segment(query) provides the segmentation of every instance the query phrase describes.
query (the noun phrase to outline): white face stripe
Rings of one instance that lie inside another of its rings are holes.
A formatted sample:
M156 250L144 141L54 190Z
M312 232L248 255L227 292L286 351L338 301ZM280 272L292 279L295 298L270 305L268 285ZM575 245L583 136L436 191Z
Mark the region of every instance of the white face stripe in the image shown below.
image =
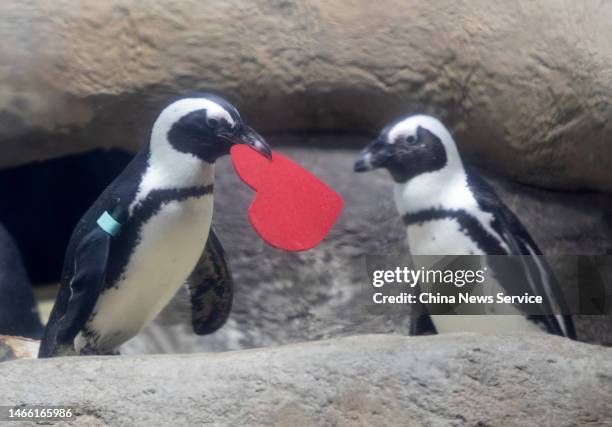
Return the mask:
M207 110L207 118L218 120L225 120L231 127L235 127L235 122L227 110L212 100L205 98L186 98L174 102L164 109L160 114L156 122L168 126L168 129L175 122L192 112L204 109Z
M164 109L159 115L153 126L150 143L151 153L146 171L139 186L137 196L129 207L130 215L135 206L147 196L154 189L182 188L197 185L211 185L214 181L214 166L205 162L191 154L177 151L169 142L167 138L168 133L174 124L183 117L195 111L207 109L207 118L218 120L226 120L231 126L235 126L235 122L227 110L212 100L205 98L186 98L174 102Z
M433 117L425 115L415 115L402 120L393 126L387 133L385 142L391 144L404 139L411 135L416 137L418 127L422 127L436 136L442 144L446 153L447 161L446 165L440 170L433 172L437 174L442 173L450 173L463 172L463 164L454 140L450 133L440 121ZM426 175L432 172L425 172L412 179L420 178L419 176Z
M391 144L395 144L399 140L404 139L411 135L416 136L417 122L411 118L402 121L397 124L388 132L387 137L387 143Z
M414 115L402 120L393 126L389 131L387 137L387 142L392 144L409 136L412 135L416 137L417 129L420 126L428 130L438 137L442 142L447 150L450 148L455 146L454 140L444 125L440 121L433 117L425 115Z

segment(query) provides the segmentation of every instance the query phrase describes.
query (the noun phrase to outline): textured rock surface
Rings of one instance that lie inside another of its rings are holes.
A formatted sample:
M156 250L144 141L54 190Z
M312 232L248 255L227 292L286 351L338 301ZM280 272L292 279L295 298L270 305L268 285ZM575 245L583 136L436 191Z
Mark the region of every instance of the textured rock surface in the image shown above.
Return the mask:
M189 307L186 300L179 301L168 309L153 326L125 346L125 353L212 351L232 350L367 333L387 333L408 334L410 320L404 315L377 315L366 312L360 290L368 283L363 255L397 253L402 250L405 233L392 200L392 183L386 172L380 171L364 174L350 173L357 151L350 149L316 150L293 147L279 150L322 178L345 198L345 209L337 224L321 245L311 251L300 253L286 253L266 246L255 234L245 214L254 193L235 176L228 159L223 159L218 166L215 193L215 226L229 257L236 284L235 302L228 324L212 336L198 337L192 334L189 322ZM524 223L545 254L550 256L557 276L567 288L573 285L572 269L565 265L559 255L596 254L612 253L612 201L610 196L585 193L551 192L502 181L492 181L500 195ZM612 346L612 318L608 317L576 318L580 339ZM320 138L321 143L346 145L350 142L365 143L364 139ZM312 143L300 137L297 142L306 146Z
M65 425L228 425L327 426L372 425L471 425L504 426L544 425L566 426L581 425L603 426L612 423L612 349L577 343L555 337L450 335L418 338L379 336L364 336L257 350L216 354L122 357L90 357L16 361L0 364L0 403L5 404L73 405L78 416Z
M38 341L32 339L16 336L0 335L0 362L3 362L15 359L27 359L36 358L38 353L39 343Z
M482 164L525 181L551 187L612 189L612 149L609 143L612 130L612 49L608 37L612 3L547 0L533 3L479 0L474 2L385 0L373 3L365 0L318 1L236 0L219 3L174 0L164 2L116 0L106 2L57 0L44 2L8 0L0 3L0 58L0 135L4 166L100 146L139 147L161 102L185 90L208 89L228 95L252 124L262 130L317 129L377 130L382 124L400 114L422 111L437 114L454 128L465 153Z

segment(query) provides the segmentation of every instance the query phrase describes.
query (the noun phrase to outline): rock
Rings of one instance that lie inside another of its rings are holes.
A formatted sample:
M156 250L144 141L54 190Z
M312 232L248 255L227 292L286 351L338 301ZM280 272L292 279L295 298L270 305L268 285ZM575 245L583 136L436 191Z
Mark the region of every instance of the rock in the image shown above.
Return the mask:
M15 359L32 359L37 357L39 345L39 341L33 339L17 336L0 335L0 362L3 362Z
M604 425L612 419L612 349L582 344L556 337L522 336L453 335L431 337L361 336L304 344L219 354L112 357L88 357L14 361L0 365L0 398L4 405L66 405L74 407L76 416L65 425L302 425L337 426L360 425L465 425L510 426L533 425Z
M354 0L329 2L268 0L226 2L212 7L209 3L168 1L159 4L113 1L78 4L68 0L44 2L8 0L0 4L3 67L0 71L0 137L3 154L0 167L101 147L140 148L157 111L170 97L185 91L208 89L224 94L237 105L248 121L260 130L341 130L373 132L400 114L426 112L438 115L456 131L458 142L471 160L525 182L556 188L583 188L612 190L612 148L608 142L612 131L612 47L607 36L612 8L611 2L561 2L549 0L527 4L500 1L462 3L442 1L386 0L382 3Z
M256 235L248 222L246 212L254 193L235 176L228 159L223 159L217 167L214 225L228 255L236 284L234 306L228 323L213 335L202 337L193 335L190 324L190 310L186 297L175 301L152 326L124 346L123 353L138 353L220 351L276 345L366 333L394 333L408 335L410 319L404 314L373 314L365 310L361 290L368 285L364 257L368 254L390 254L402 251L405 233L392 200L392 181L384 170L358 175L350 172L358 151L351 149L319 149L292 147L279 150L318 175L345 198L345 208L337 224L322 244L313 250L299 253L287 253L266 246ZM562 255L595 254L612 253L612 202L610 196L594 193L551 192L511 183L491 176L491 181L502 198L523 222L543 251L552 262L557 277L566 288L576 287L571 266L564 265ZM576 317L580 340L612 345L612 317ZM317 137L324 144L348 145L343 137ZM301 137L295 142L308 147L312 142ZM366 141L350 139L359 145Z

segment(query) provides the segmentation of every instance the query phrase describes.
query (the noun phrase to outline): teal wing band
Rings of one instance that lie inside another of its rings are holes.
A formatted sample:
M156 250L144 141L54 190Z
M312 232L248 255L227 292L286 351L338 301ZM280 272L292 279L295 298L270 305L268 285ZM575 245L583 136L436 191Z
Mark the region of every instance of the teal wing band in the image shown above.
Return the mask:
M119 232L122 225L114 219L106 210L102 215L98 218L97 223L105 232L112 236L116 236Z

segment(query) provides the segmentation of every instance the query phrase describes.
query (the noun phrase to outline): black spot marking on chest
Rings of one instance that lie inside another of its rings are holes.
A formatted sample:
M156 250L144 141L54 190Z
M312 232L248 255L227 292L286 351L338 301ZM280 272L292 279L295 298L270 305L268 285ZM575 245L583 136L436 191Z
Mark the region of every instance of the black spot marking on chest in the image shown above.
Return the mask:
M419 210L418 212L405 214L402 219L406 226L418 224L421 225L426 222L430 221L446 219L453 219L457 221L460 227L460 230L476 243L479 248L485 253L489 255L506 255L507 251L503 249L498 239L489 233L483 226L479 220L462 209L450 210L452 209L432 209ZM444 239L444 236L439 237Z
M105 288L110 288L117 282L124 273L130 259L141 238L141 231L143 226L160 211L163 206L171 202L181 202L193 198L199 198L213 193L213 184L206 186L197 186L178 189L173 189L153 190L140 202L134 208L132 214L126 224L124 224L121 233L117 238L113 240L111 247L111 255L107 271L106 284Z

